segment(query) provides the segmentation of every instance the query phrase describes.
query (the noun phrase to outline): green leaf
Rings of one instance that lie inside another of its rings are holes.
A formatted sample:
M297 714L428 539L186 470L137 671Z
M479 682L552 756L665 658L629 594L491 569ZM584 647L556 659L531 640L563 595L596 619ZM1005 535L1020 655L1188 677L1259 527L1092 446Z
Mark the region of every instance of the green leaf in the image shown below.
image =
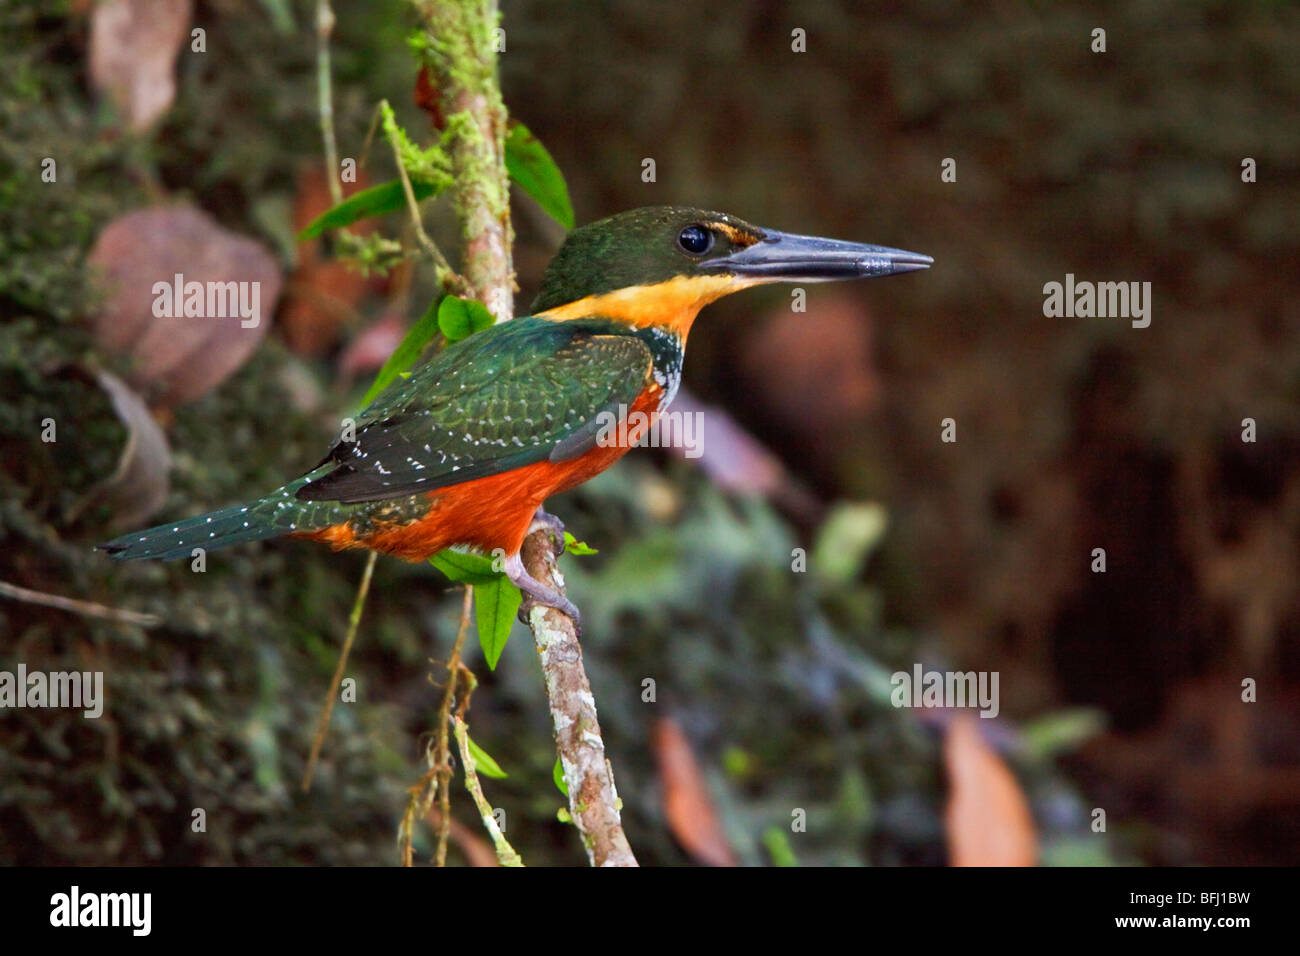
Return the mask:
M557 756L553 771L553 779L555 784L561 793L567 798L568 792L567 784L564 777L561 759Z
M492 583L474 585L474 598L477 628L481 647L490 669L494 670L508 639L522 601L522 595L518 588L502 575L498 575Z
M564 533L566 552L575 556L581 556L599 553L598 550L591 547L584 542L579 542L567 529Z
M492 560L483 556L446 549L430 557L428 561L451 580L477 586L489 584L504 576L502 572L494 571Z
M835 506L819 530L814 546L810 564L820 579L834 585L847 583L857 576L870 553L882 538L887 526L887 516L884 507L873 503L842 503Z
M399 345L384 363L375 379L363 397L361 403L362 407L368 406L382 391L398 377L409 377L407 370L419 357L423 349L439 330L438 301L434 300L420 319L410 328Z
M783 829L777 826L771 826L762 833L762 841L769 853L775 866L782 867L795 867L799 864L788 839Z
M505 161L509 177L540 204L543 210L567 229L572 229L576 223L565 179L546 148L522 123L515 122L510 128L505 145Z
M328 230L340 228L361 220L389 213L401 209L406 203L402 182L398 179L394 179L359 191L347 199L323 213L306 226L297 236L301 240L316 238ZM417 202L432 197L440 191L439 184L417 181L412 181L412 189Z
M491 756L478 745L472 738L467 736L468 748L474 759L477 771L490 778L503 779L509 776Z
M1106 715L1101 711L1090 708L1071 708L1047 714L1025 723L1021 729L1024 749L1029 756L1039 759L1051 759L1076 749L1091 738L1106 730Z
M441 300L437 310L437 325L449 342L459 341L475 333L490 327L495 323L495 318L481 302L448 295Z

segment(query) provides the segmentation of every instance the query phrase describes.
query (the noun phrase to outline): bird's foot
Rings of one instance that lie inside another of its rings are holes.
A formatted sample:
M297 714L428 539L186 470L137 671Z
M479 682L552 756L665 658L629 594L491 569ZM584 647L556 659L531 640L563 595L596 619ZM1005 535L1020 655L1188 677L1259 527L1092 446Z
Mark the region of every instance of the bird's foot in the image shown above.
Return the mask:
M564 596L533 578L525 569L519 554L506 558L505 571L507 578L524 594L524 599L520 606L518 615L521 622L528 624L530 611L537 606L545 606L557 609L572 619L577 636L581 637L581 616L577 607Z
M526 593L525 600L520 604L519 618L522 623L529 624L529 617L532 609L537 606L550 607L560 611L569 617L573 622L576 636L580 639L582 633L581 616L576 606L566 598L546 588L546 596L535 597Z
M540 505L535 513L531 524L528 530L529 534L540 529L549 531L556 547L557 555L564 553L566 547L565 540L565 525L559 518L547 512Z

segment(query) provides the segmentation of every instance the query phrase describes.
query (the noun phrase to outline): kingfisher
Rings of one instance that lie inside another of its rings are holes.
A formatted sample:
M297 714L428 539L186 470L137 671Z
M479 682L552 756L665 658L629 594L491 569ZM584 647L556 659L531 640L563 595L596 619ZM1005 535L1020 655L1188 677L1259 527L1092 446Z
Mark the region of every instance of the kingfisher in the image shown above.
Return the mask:
M603 472L641 440L678 390L688 334L702 307L737 290L773 282L816 282L894 275L930 267L931 257L897 249L781 232L756 226L731 215L678 205L634 209L573 230L546 269L530 316L499 323L446 347L404 379L395 380L354 420L311 471L256 500L122 536L99 547L118 559L171 559L249 541L285 536L312 539L338 550L364 548L418 563L449 547L502 556L504 573L524 595L520 618L535 604L551 606L580 621L573 603L527 574L519 552L528 533L543 527L563 542L563 525L542 507L547 499Z

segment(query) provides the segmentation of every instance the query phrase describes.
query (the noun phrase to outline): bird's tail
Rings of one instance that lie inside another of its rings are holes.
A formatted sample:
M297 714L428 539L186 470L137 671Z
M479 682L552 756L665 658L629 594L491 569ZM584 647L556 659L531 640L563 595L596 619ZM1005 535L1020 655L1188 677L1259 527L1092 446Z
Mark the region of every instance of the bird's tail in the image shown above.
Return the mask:
M339 519L336 503L299 501L295 496L296 490L317 475L313 472L284 486L259 500L123 535L98 547L115 558L124 560L147 559L163 560L191 556L196 548L209 551L241 543L323 528Z

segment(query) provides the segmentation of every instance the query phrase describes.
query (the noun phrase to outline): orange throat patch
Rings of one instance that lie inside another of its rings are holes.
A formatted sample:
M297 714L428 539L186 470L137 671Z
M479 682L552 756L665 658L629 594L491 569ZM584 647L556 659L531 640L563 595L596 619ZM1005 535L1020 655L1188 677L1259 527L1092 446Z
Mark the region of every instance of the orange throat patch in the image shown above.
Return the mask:
M684 342L697 315L703 307L730 293L758 284L763 280L720 275L716 276L681 276L658 283L633 286L598 295L588 296L570 303L537 313L537 317L555 321L600 317L615 319L637 328L659 328L673 332Z

